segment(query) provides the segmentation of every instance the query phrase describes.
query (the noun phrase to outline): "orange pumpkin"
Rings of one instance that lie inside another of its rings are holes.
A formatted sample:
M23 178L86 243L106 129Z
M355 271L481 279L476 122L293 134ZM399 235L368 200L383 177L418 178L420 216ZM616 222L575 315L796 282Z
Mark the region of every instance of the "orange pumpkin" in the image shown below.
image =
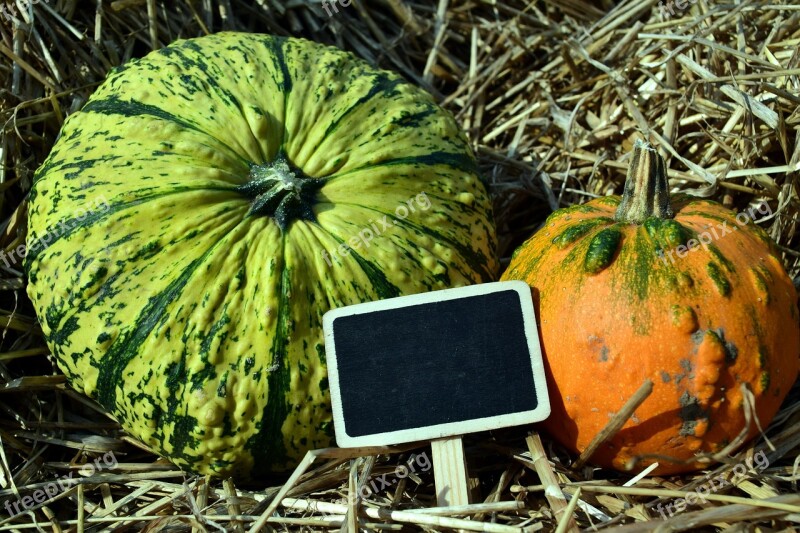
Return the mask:
M714 202L681 194L670 201L664 161L650 145L636 142L623 197L605 197L554 212L539 231L516 251L502 280L525 280L533 289L553 411L544 425L554 438L575 452L582 452L609 419L648 378L655 384L652 393L614 437L600 447L591 461L605 467L640 470L657 460L655 473L668 474L700 468L699 454L718 452L746 429L748 438L759 433L756 423L746 424L747 410L754 408L762 428L766 428L797 377L800 360L800 337L796 290L783 267L772 240L751 221L758 211L735 213Z

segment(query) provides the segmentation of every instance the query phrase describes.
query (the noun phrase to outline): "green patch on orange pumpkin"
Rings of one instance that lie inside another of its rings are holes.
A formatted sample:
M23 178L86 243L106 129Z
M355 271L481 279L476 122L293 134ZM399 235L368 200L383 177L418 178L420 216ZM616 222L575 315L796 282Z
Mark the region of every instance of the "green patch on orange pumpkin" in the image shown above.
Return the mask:
M754 287L760 296L764 304L769 304L772 299L771 292L769 287L771 275L767 269L760 265L749 269L749 271Z
M720 295L727 297L731 295L731 283L722 272L718 264L712 261L707 264L706 271Z
M664 219L657 217L649 217L643 224L644 228L654 241L664 249L669 251L687 243L691 237L691 232L678 222L673 219Z
M768 390L770 383L770 375L768 371L765 371L761 373L760 381L761 391L763 392Z
M563 249L599 226L615 222L611 217L602 217L580 221L571 226L567 227L564 231L554 238L552 242L559 248Z
M593 214L602 212L602 210L590 204L575 204L552 212L545 220L545 224L554 220L564 217L568 217L574 214Z
M650 284L656 280L652 278L661 278L668 276L667 272L652 268L654 262L659 261L657 251L648 235L647 230L639 230L630 235L629 242L623 242L625 253L625 268L628 273L626 277L626 292L641 301L646 299L650 289ZM649 317L644 317L645 322L649 322Z
M690 307L683 305L672 304L671 309L671 316L672 324L680 331L686 333L692 333L697 330L698 326L697 316L694 310Z
M707 247L708 251L724 269L728 274L736 274L736 270L732 262L726 257L724 255L719 248L719 247L714 244L708 244Z
M609 266L617 253L622 236L620 230L615 227L610 227L602 230L593 237L586 252L584 262L584 271L590 274L596 274Z

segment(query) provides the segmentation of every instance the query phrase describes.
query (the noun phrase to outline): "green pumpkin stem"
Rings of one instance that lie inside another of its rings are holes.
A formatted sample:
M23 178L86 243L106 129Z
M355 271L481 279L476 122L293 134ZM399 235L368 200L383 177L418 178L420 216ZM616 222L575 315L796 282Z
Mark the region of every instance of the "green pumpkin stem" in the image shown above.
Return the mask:
M282 230L286 230L289 224L295 220L303 220L316 221L312 207L316 202L316 193L327 180L309 178L287 160L283 154L279 154L273 162L251 165L249 181L237 187L237 191L252 200L248 216L271 216Z
M656 149L646 142L637 140L634 146L631 162L628 171L623 196L615 214L615 219L620 222L635 224L640 224L650 217L665 219L674 217L670 202L666 166L664 160L658 153Z

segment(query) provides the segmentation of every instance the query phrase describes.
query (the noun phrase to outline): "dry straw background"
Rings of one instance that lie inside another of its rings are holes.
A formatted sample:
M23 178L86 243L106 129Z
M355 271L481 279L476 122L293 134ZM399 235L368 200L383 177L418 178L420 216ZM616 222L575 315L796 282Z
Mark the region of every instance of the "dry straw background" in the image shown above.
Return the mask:
M518 0L357 0L328 17L317 0L38 0L0 0L12 20L0 15L0 247L9 252L25 241L26 198L34 171L47 154L66 116L80 108L111 67L180 38L227 29L302 36L350 50L372 63L396 71L433 93L465 127L493 192L504 266L514 248L533 232L552 209L621 191L628 150L639 135L652 141L668 160L671 188L709 197L739 211L766 202L774 215L758 222L778 243L791 276L800 280L798 172L800 165L800 5L739 0L726 3L701 0L671 2L673 13L659 10L656 0L541 0L529 3ZM357 459L318 456L306 475L284 486L293 500L274 499L286 475L245 486L183 474L132 440L92 402L70 390L49 356L25 291L24 275L18 262L0 265L0 530L95 531L114 529L241 531L263 527L283 531L353 530L359 520L366 529L514 531L604 529L669 531L728 528L738 531L788 531L800 523L800 396L797 386L764 437L708 471L731 479L734 466L763 451L769 459L769 467L715 493L710 500L663 521L656 509L706 482L703 473L679 477L642 479L588 468L570 470L573 458L547 440L520 429L471 436L466 442L477 507L434 514L423 510L434 503L432 471L419 472L366 499L336 504L361 480L385 474L426 448L363 456ZM9 519L4 502L16 502L70 471L79 482L25 514ZM84 465L113 450L117 465L91 473Z

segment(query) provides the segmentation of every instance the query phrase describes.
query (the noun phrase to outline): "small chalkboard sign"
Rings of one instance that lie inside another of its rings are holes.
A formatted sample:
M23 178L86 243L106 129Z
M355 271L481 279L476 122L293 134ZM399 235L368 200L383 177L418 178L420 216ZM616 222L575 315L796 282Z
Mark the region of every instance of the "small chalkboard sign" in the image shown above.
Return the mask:
M476 285L366 303L336 309L324 314L323 322L336 440L340 447L373 446L436 439L468 433L541 421L549 415L550 409L530 287L520 280Z

